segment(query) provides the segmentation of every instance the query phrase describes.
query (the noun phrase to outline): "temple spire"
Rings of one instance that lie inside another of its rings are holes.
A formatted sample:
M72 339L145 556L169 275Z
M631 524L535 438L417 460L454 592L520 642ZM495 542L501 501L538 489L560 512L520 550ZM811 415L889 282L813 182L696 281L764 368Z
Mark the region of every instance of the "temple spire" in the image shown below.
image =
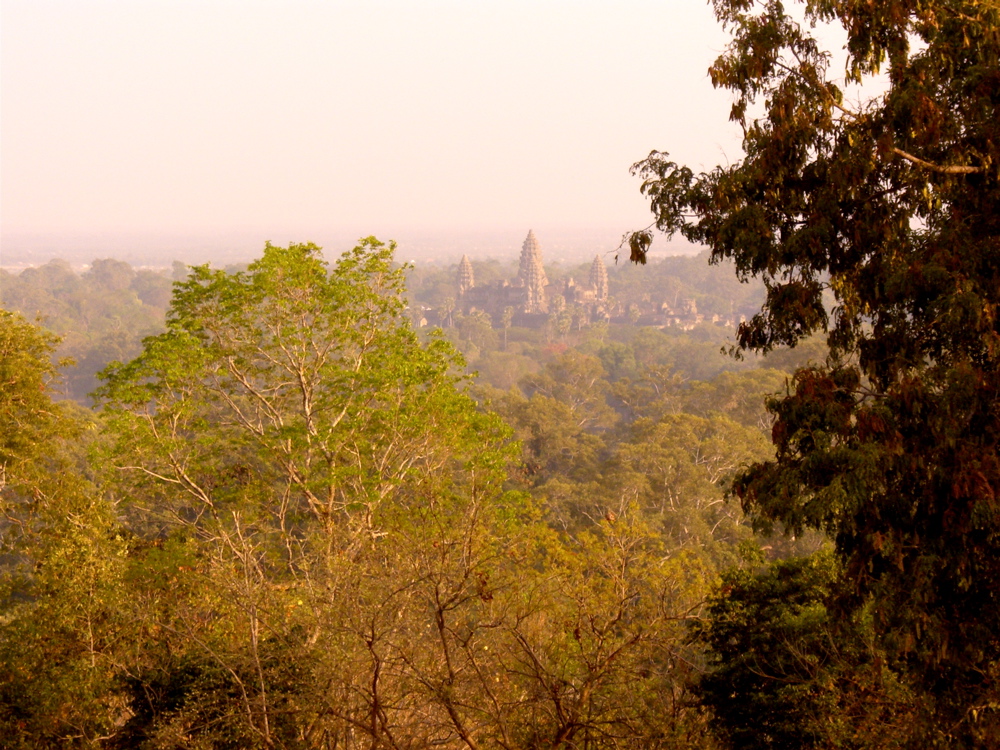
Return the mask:
M548 284L542 262L540 246L532 230L530 230L523 244L520 259L517 285L524 287L526 291L524 309L525 313L541 313L547 311L545 288Z
M463 255L458 270L458 279L459 295L462 295L475 286L473 269L470 261L467 255Z
M606 301L608 297L608 277L606 267L600 255L596 255L592 264L590 272L590 285L593 289L595 293L595 298L599 301Z

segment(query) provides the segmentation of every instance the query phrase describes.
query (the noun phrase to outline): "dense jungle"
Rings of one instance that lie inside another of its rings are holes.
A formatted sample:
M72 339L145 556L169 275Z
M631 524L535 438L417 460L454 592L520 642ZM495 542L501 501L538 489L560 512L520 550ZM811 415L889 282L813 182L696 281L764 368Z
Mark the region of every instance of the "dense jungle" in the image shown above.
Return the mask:
M99 258L80 274L59 260L0 278L0 746L7 748L368 748L372 750L572 748L988 748L1000 746L1000 213L1000 11L994 0L810 0L791 15L779 1L715 0L714 9L733 40L710 71L712 84L733 94L732 120L742 128L744 159L699 174L657 150L635 166L655 222L628 237L608 274L609 294L626 309L668 292L708 311L742 316L735 328L710 321L670 328L555 313L531 327L453 309L458 266L400 266L392 245L370 236L336 258L310 244L270 245L246 267L175 266L164 272ZM652 231L681 235L707 248L700 257L647 258ZM831 58L812 32L824 23L845 31L846 79L827 76ZM884 73L885 92L857 102L842 89ZM502 261L477 260L474 273L483 280L510 275ZM586 275L582 269L549 267L549 280ZM424 325L427 310L444 310L445 326Z
M80 275L58 262L3 278L4 303L67 335L62 339L16 312L3 316L6 436L5 513L4 727L25 746L264 747L408 746L456 742L526 746L542 743L709 745L706 715L692 692L707 655L688 627L702 618L722 572L821 548L821 537L771 539L766 552L725 490L739 465L770 455L762 394L783 388L793 358L776 356L778 370L735 360L719 350L735 331L709 325L688 333L602 323L577 330L471 327L458 315L452 328L416 331L407 317L406 276L413 296L430 300L456 266L425 274L393 264L392 248L370 238L329 266L315 246L268 247L247 269L138 271L119 261L96 261ZM663 262L649 271L697 293L699 283L714 289L704 258ZM98 382L91 399L72 389Z

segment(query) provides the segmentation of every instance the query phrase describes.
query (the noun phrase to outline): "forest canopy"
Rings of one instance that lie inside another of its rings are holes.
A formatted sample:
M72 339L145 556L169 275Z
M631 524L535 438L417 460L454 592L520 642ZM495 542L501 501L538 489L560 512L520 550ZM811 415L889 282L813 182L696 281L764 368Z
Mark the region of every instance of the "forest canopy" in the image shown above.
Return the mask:
M0 372L23 373L11 410L24 441L7 451L0 633L0 724L10 747L386 747L673 746L711 743L706 718L691 692L701 656L686 634L720 570L741 560L752 533L723 494L737 464L768 455L755 394L782 381L777 371L727 372L700 384L661 376L681 338L632 327L621 342L604 325L569 333L508 391L473 382L445 332L417 335L405 313L404 269L393 265L391 248L370 237L330 265L314 245L270 246L245 270L195 267L175 283L164 330L144 340L138 356L103 370L98 413L52 399L54 338L11 313L3 318Z
M168 276L105 258L80 275L59 261L0 278L6 309L0 316L0 748L491 749L991 748L1000 734L1000 371L1000 153L1000 9L995 2L810 0L790 10L778 0L715 0L713 8L734 39L709 72L715 85L733 92L732 118L744 130L744 159L698 174L658 151L636 166L660 229L707 245L709 255L611 270L605 320L554 309L525 325L454 304L454 270L398 266L391 245L370 237L331 261L314 244L270 245L246 268L178 267ZM668 294L729 321L747 315L738 329L693 316L685 326L645 325L641 309ZM813 24L837 24L847 34L847 78L838 78ZM854 104L844 91L885 72L886 94ZM480 260L482 278L500 278L499 265ZM629 249L641 261L649 238L639 235ZM419 327L435 307L443 328Z

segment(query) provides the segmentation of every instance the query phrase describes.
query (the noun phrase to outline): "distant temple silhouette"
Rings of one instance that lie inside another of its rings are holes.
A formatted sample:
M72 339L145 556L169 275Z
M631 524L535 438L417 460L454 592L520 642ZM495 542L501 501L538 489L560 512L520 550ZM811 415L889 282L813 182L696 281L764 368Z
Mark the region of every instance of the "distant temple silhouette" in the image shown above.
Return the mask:
M694 299L685 298L672 302L651 300L647 294L641 304L632 303L627 308L609 297L608 271L600 255L594 256L587 285L578 285L571 276L556 284L549 283L543 266L541 246L530 229L522 246L517 275L512 281L504 280L480 286L476 285L473 266L467 255L462 256L456 279L456 297L449 301L448 310L424 310L418 316L418 325L451 325L455 314L466 316L478 313L487 313L494 328L510 325L540 329L554 315L571 314L576 328L600 321L608 321L689 330L706 319L699 313ZM733 326L737 321L713 316L709 322Z
M608 280L606 267L598 254L593 261L588 287L578 286L572 278L557 284L550 284L544 270L540 244L530 229L522 247L517 275L513 282L505 280L482 286L476 286L472 264L464 254L459 265L457 280L458 294L455 307L458 312L467 315L480 311L488 313L494 325L498 326L505 314L511 314L513 326L537 327L543 324L551 314L560 312L575 305L577 315L591 322L609 317L606 305L608 298Z

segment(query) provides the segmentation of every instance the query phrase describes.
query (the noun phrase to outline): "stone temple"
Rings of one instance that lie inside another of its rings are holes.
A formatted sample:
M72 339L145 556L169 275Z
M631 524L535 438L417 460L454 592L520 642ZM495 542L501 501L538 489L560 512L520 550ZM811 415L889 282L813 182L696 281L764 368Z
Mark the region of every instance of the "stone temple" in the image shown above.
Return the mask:
M731 313L728 317L700 314L694 298L655 298L648 294L626 305L609 297L608 271L600 254L594 257L586 285L569 278L554 284L549 283L543 266L541 245L530 230L523 243L516 278L477 286L472 263L466 255L462 257L457 273L455 297L449 300L449 309L433 310L426 307L416 313L414 320L417 326L434 325L450 326L454 324L453 314L487 313L494 329L511 325L530 328L542 328L556 317L578 329L600 321L623 324L690 330L704 322L733 328L746 319Z
M513 326L541 327L550 316L571 309L580 324L607 319L608 283L607 269L599 255L594 258L587 286L579 285L571 278L556 284L549 284L543 265L541 245L530 229L523 244L516 278L482 286L476 286L472 265L467 256L463 256L458 269L456 310L466 315L479 311L489 314L494 326L499 327L505 315L510 314Z

